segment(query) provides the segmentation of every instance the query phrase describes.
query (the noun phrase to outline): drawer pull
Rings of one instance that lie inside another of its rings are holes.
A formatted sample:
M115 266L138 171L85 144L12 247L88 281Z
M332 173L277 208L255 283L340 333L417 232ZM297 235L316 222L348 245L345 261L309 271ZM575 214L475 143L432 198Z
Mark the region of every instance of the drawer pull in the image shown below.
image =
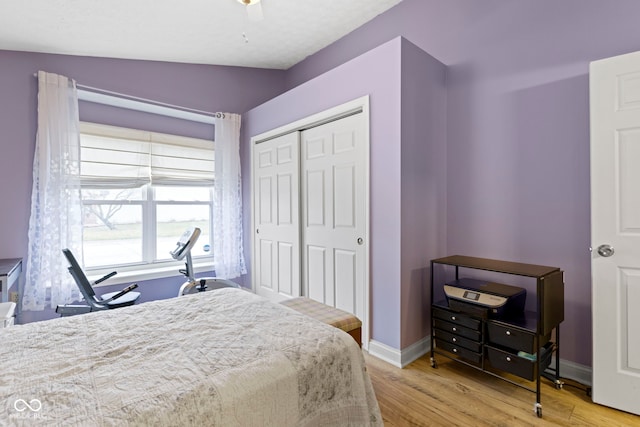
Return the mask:
M452 342L457 342L457 338L453 337L455 338L452 338Z
M511 362L511 357L507 356L506 359L507 362Z
M510 336L511 334L511 332L510 331L506 331L506 335Z
M456 317L455 316L451 316L451 320L455 321L456 319Z
M455 332L457 332L457 328L456 327L452 327L452 331Z
M455 353L456 353L459 351L455 348L454 348L451 350Z

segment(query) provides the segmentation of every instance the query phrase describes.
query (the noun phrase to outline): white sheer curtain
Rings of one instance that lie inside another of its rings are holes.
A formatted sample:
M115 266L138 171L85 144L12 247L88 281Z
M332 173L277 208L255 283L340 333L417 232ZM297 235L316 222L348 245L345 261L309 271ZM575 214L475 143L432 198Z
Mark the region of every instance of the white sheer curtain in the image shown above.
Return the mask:
M79 291L68 271L61 249L70 248L77 256L81 256L82 228L82 213L79 176L80 154L78 103L75 82L63 76L38 71L38 124L33 166L33 180L28 237L28 256L26 266L26 280L22 300L22 310L43 310L47 304L53 308L60 305L79 300Z
M241 178L239 148L241 115L225 113L222 117L216 117L214 122L215 130L215 191L213 221L213 245L216 276L224 278L234 278L246 273L243 252L242 225L242 209Z

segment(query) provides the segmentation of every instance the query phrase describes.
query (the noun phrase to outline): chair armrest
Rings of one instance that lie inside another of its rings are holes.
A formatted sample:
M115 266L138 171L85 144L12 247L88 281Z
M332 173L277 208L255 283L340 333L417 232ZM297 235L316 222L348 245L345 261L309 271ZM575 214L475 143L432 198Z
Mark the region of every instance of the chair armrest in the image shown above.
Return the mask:
M110 273L109 273L101 278L97 279L93 284L94 285L96 285L116 275L117 273L118 272L114 271Z
M130 285L111 297L105 300L99 301L99 304L104 305L115 300L119 298L138 287L138 283L135 283Z
M63 306L58 305L56 308L56 313L60 314L62 317L75 315L88 313L92 311L91 307L87 305L61 305Z

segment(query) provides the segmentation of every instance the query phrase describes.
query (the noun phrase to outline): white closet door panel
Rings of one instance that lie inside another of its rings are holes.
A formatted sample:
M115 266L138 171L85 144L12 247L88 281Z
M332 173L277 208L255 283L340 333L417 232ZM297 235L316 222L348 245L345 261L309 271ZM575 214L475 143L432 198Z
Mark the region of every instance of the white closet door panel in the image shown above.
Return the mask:
M336 228L350 228L352 229L356 227L356 197L355 178L356 168L354 164L334 166L333 171L334 195L335 201L333 205L333 210L334 224Z
M321 169L319 170L307 170L303 196L305 200L306 224L307 227L312 227L316 226L323 227L326 225L325 218L325 171Z
M303 131L301 136L302 186L305 192L303 207L303 240L307 250L303 255L303 287L310 298L352 313L362 319L365 315L364 298L365 257L364 241L366 229L365 182L366 175L364 125L362 114L358 114ZM318 255L321 251L324 255L321 263Z
M326 266L327 262L326 252L326 248L308 245L307 248L307 257L306 280L309 285L308 297L317 301L324 302L325 300L325 284L326 280L325 277L327 270Z
M338 154L342 154L351 151L353 152L357 150L356 139L354 136L354 133L352 129L347 129L343 131L338 130L334 133L333 142L333 153Z
M263 149L258 152L258 156L257 169L262 169L267 168L273 166L273 162L272 157L273 153L271 149Z
M259 251L260 255L259 264L260 269L258 275L259 279L259 286L266 289L273 290L273 242L269 240L259 239Z
M290 173L278 175L277 180L278 213L278 225L292 225L294 221L293 212L294 207L292 203L292 199L294 196L292 192L293 184L294 180L298 179Z
M293 253L293 244L286 242L279 242L278 251L278 284L279 292L285 295L294 295L294 290L293 288L294 284L293 276L295 268L294 263L299 263L299 257ZM299 281L296 281L299 287Z
M306 148L304 158L308 160L322 158L329 154L326 150L328 146L326 141L323 135L319 135L318 137L312 138L308 138L305 142Z
M255 221L255 264L257 281L257 293L275 301L300 295L300 243L299 220L300 216L299 201L299 133L292 133L254 145L254 194L256 210Z
M356 290L353 285L356 281L357 256L355 252L349 250L337 249L334 252L335 280L336 297L335 299L337 308L350 312L355 311L356 305L355 294L356 296Z
M272 177L262 177L259 182L259 187L258 194L259 198L258 202L260 215L259 214L259 219L261 224L272 224L272 211L273 213L272 204Z
M298 160L296 153L298 152L297 147L293 147L293 145L288 143L285 145L277 147L277 153L276 151L277 158L277 162L279 165L290 164L296 162L297 164Z

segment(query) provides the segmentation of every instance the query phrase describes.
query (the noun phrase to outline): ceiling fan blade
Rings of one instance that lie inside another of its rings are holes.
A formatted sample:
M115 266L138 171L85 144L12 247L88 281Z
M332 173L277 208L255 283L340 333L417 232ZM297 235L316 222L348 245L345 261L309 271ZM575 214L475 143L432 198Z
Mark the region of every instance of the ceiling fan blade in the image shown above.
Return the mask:
M251 21L260 21L264 19L261 2L257 2L259 3L252 4L248 4L246 7L248 19Z

